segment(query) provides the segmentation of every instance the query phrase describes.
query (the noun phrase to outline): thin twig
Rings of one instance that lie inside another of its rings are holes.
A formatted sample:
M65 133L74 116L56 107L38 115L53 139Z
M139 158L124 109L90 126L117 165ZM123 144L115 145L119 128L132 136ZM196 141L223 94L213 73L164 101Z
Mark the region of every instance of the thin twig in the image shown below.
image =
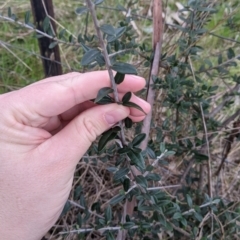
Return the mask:
M0 40L0 45L8 51L19 61L28 69L31 71L33 70L21 59L12 51L1 41Z
M91 16L93 20L96 31L99 41L102 51L105 60L105 64L108 71L112 87L114 96L115 102L119 102L119 98L116 84L115 83L113 72L111 68L111 64L106 47L105 43L104 42L103 36L99 26L98 20L96 15L95 6L92 2L91 0L86 0L86 3L89 9ZM124 133L123 123L121 122L120 121L119 125L121 129L120 135L121 133L121 139L123 144L126 145L126 141Z
M86 210L91 214L100 218L104 219L105 218L100 215L88 209L73 201L72 200L68 200L68 202L74 206L79 208L83 210Z
M208 156L208 189L209 187L208 191L210 198L214 197L212 195L212 177L211 164L211 160L210 149L208 137L206 123L204 114L201 102L200 104L199 103L202 117L202 121L204 128L204 133L206 134L204 134L206 141Z

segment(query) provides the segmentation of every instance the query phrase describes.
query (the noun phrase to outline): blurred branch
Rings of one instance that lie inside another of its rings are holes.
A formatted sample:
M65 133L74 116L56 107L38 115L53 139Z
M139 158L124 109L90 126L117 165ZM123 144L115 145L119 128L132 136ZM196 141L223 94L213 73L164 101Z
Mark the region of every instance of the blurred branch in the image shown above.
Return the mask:
M183 173L179 182L181 186L182 186L189 172L192 168L194 163L195 163L195 159L193 156L189 161L187 167ZM225 127L238 116L240 115L240 109L238 109L235 113L228 118L220 124L220 130ZM208 138L208 142L209 142L214 138L215 134L216 133L211 133ZM205 148L206 148L206 144L204 144L199 150L199 152L204 152ZM179 188L176 188L174 192L173 191L173 195L177 195L176 194Z
M233 88L227 93L222 97L224 98L223 101L219 104L218 105L214 110L213 108L212 112L206 117L212 118L216 116L222 109L225 105L226 107L226 103L230 101L234 96L231 96L232 93L233 95L233 93L238 91L240 87L240 84L235 84L237 85Z
M211 164L211 160L210 147L208 139L207 128L205 120L205 118L203 110L201 103L200 102L200 107L202 116L202 120L204 128L206 143L208 158L208 185L209 189L208 193L211 199L213 197L212 190L212 177Z
M0 45L4 48L10 53L20 62L28 69L31 71L33 70L21 59L12 51L3 43L5 42L0 41Z
M209 32L209 34L215 37L228 41L233 42L239 44L240 44L240 42L233 39L221 36L211 32Z

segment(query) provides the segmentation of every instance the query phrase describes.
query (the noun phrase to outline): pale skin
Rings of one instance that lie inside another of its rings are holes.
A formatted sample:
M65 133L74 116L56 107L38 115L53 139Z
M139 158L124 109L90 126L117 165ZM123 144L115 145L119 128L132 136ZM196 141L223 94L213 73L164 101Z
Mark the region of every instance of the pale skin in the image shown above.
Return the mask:
M95 98L100 88L111 86L107 71L98 71L84 74L76 73L71 73L61 76L48 78L26 87L20 90L0 95L0 107L1 111L0 126L0 235L2 240L39 240L56 222L69 196L72 184L75 168L81 158L86 152L94 140L106 130L128 116L135 122L142 121L146 115L137 109L124 107L118 104L96 105L88 100ZM117 86L120 99L127 91L136 92L145 87L145 80L137 76L126 75L123 83ZM150 105L133 94L131 101L142 107L145 112L150 112Z

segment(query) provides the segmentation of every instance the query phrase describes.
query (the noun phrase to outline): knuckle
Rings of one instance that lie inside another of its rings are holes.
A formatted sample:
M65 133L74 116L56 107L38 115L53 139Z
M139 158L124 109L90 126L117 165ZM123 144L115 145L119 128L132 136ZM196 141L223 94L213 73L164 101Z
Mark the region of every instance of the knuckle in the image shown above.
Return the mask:
M99 133L97 126L92 120L93 119L84 118L82 122L85 133L85 135L88 141L91 142L95 141L98 135L98 131Z

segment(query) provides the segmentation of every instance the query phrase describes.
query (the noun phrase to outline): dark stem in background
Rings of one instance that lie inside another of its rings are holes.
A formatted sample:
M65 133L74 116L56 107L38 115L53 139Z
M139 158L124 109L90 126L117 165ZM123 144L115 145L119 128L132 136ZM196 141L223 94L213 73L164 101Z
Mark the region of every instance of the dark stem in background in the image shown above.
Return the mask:
M60 64L56 63L57 62L61 62L59 47L60 46L56 46L52 49L49 49L49 45L53 42L53 40L46 37L43 37L38 39L40 51L41 56L45 57L42 59L44 71L46 77L53 76L57 76L62 74L62 68ZM38 30L43 31L43 27L42 24L47 15L47 14L52 18L54 18L54 12L52 0L35 0L31 0L32 14L33 12L34 21ZM50 21L54 32L56 33L56 25L54 21ZM46 8L46 12L44 6L45 5ZM43 1L44 1L44 5L43 6Z
M164 29L163 29L162 8L162 1L160 0L155 0L153 4L153 44L152 42L154 53L154 57L150 72L149 81L148 80L147 102L152 106L151 110L147 116L144 120L143 124L142 133L146 133L146 137L145 139L141 144L140 146L142 150L146 150L149 137L150 128L152 117L152 111L155 99L155 91L151 86L153 85L153 81L152 76L157 76L159 72L159 68L161 57L162 47L163 35Z

